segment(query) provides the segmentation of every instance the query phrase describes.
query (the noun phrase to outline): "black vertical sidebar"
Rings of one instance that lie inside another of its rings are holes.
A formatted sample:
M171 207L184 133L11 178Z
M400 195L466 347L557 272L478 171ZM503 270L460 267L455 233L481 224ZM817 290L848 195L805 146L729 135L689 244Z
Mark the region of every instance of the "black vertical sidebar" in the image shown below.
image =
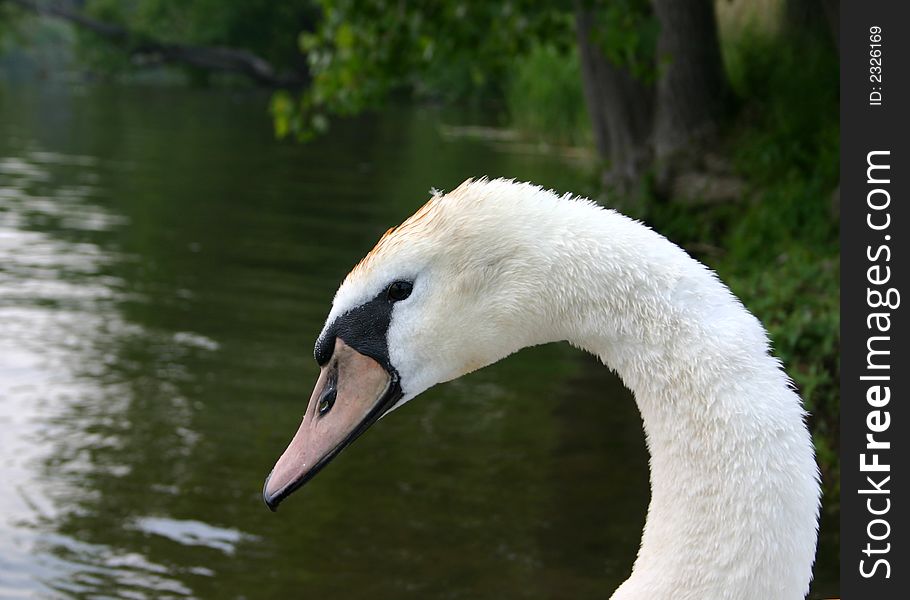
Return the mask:
M910 438L907 407L910 364L907 359L906 297L910 260L906 239L910 234L910 217L908 213L910 170L910 99L906 77L910 68L910 24L906 2L890 0L841 1L841 352L841 598L845 600L872 600L905 597L910 587L910 566L907 562L907 496L897 491L908 489L907 451Z

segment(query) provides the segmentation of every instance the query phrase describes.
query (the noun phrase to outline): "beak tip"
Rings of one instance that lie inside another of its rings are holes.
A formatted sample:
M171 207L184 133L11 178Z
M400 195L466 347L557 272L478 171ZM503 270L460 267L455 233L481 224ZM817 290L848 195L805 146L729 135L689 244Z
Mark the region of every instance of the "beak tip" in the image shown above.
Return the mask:
M271 476L271 472L268 477L267 477L263 486L262 495L262 499L271 512L277 512L278 507L282 499L279 494L273 494L268 491L268 486Z

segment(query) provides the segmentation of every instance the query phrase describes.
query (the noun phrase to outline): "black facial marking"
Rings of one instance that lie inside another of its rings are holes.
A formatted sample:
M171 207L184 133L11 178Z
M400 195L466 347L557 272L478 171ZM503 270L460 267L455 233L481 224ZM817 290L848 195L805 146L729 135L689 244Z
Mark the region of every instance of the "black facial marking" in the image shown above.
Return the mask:
M411 286L410 282L396 282L383 290L371 300L339 316L335 320L326 330L325 334L317 340L314 353L315 359L320 366L327 364L333 354L336 338L340 338L353 349L375 360L390 373L394 370L389 359L387 336L393 305L399 298L392 298L391 287L399 283ZM410 287L408 287L404 299L410 294Z

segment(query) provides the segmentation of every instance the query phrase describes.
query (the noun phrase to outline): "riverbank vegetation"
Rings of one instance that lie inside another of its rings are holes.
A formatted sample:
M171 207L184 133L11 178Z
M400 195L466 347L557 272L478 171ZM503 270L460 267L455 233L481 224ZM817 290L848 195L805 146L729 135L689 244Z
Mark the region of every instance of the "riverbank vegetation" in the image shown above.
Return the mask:
M72 2L0 0L0 34L35 16L72 23L83 68L94 75L114 78L166 64L195 84L259 85L272 89L270 108L277 136L304 142L327 131L333 119L382 108L393 101L471 104L534 143L586 148L598 174L587 193L642 219L712 266L768 327L776 349L805 399L824 477L826 511L836 515L839 484L837 451L839 436L838 79L837 3L829 0L627 0L542 3L519 0L497 3L366 0L299 0L277 3L265 1L91 0Z

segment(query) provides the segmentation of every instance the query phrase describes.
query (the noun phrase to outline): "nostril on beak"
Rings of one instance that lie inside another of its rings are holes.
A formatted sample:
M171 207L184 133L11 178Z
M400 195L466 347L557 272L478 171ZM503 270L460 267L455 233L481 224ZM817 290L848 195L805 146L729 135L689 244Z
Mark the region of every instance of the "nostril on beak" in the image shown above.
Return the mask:
M318 412L320 416L323 416L329 412L335 403L337 392L335 383L332 381L327 385L320 398L317 407Z

